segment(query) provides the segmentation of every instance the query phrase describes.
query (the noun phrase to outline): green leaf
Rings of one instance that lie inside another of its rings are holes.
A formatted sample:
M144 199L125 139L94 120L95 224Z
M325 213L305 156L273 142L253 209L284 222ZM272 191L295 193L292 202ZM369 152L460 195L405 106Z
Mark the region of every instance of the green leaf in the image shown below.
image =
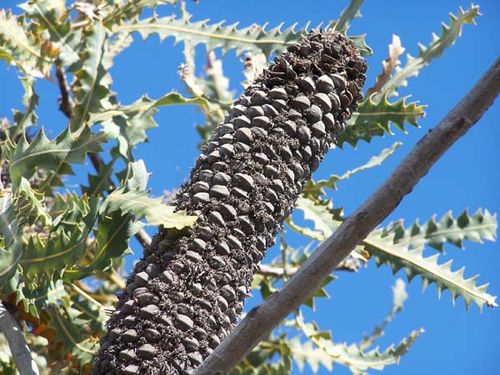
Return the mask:
M147 220L147 224L156 226L160 225L166 228L172 228L181 229L187 226L190 226L198 219L194 216L188 216L182 211L175 211L175 207L163 204L161 198L149 198L146 192L137 192L133 191L125 192L121 189L113 191L107 198L106 201L109 212L120 210L125 214L131 215L138 220L144 218Z
M117 0L110 2L109 6L104 8L105 15L102 23L108 27L108 28L114 25L124 23L124 21L129 21L140 15L145 8L149 8L154 9L158 6L164 4L175 4L177 0L137 0L133 1L123 0Z
M9 141L8 148L8 153L7 157L10 163L9 169L14 191L19 184L22 178L30 179L38 169L42 169L51 173L51 180L59 177L63 174L72 174L71 163L83 163L87 153L100 151L100 144L104 138L104 134L92 134L88 127L83 127L77 131L70 131L68 127L54 140L49 140L42 129L34 139L29 143L24 134L16 145Z
M34 287L28 287L22 283L16 293L16 304L22 303L24 311L38 318L40 317L40 312L48 309L52 306L57 306L60 302L69 298L69 296L65 290L63 281L60 279L56 281L48 281L35 283Z
M342 175L331 175L328 179L324 180L315 181L311 179L307 181L303 190L304 196L312 195L316 197L322 195L323 191L322 189L327 188L335 190L337 189L336 184L337 182L349 179L353 175L357 173L380 165L399 148L403 144L400 142L396 142L390 147L382 150L379 154L372 157L364 164L352 170L347 171Z
M45 39L45 41L50 41L52 48L58 48L57 57L66 65L71 65L79 60L79 56L77 52L79 43L81 39L81 30L77 29L72 29L70 20L68 17L69 13L66 10L65 0L31 0L18 6L24 10L26 15L36 21L41 29L40 31Z
M407 79L418 75L419 71L429 64L434 59L440 57L447 48L453 45L456 40L461 34L463 26L467 24L475 24L475 19L480 15L479 6L471 5L471 7L465 11L460 7L457 15L450 13L450 25L442 24L440 37L433 33L431 43L427 47L419 43L419 55L415 58L409 55L405 67L395 67L395 73L391 78L372 99L376 102L383 100L383 97L397 95L397 88L407 86Z
M35 109L39 102L39 98L34 89L35 80L29 76L24 77L19 77L24 90L24 94L22 98L22 102L25 107L24 112L15 110L13 112L14 117L15 127L9 129L9 139L15 139L16 135L24 132L27 127L35 125L37 120L37 116L35 112Z
M151 99L145 96L128 106L116 105L106 110L96 113L90 115L89 124L101 124L108 139L116 139L118 142L120 154L127 159L132 160L131 151L136 145L147 140L147 130L157 126L153 118L160 107L174 105L197 105L207 112L213 111L212 106L207 99L200 97L187 98L176 92L171 92L155 100Z
M33 224L39 220L46 226L52 226L52 220L47 211L47 207L43 198L43 194L36 192L25 178L21 178L21 180L16 199L17 210L25 212L22 215L26 223Z
M369 142L375 137L381 137L388 133L392 135L391 125L395 125L397 129L406 132L405 123L418 127L417 120L425 115L424 110L425 106L420 106L415 102L406 103L407 96L392 103L385 98L377 102L369 98L360 103L357 110L347 124L345 131L338 136L335 142L341 148L345 142L355 147L360 139Z
M76 79L73 90L76 100L74 107L75 115L71 122L71 129L74 130L84 126L90 114L110 108L112 104L111 91L110 92L111 77L108 72L112 64L110 57L107 51L107 37L105 28L100 22L96 22L92 29L84 34L84 41L79 54L80 58L78 62L71 67L70 71L75 75Z
M442 264L438 263L439 254L427 257L423 257L423 247L419 246L416 250L409 249L410 243L398 242L396 234L388 235L387 230L375 229L358 247L362 247L376 258L377 265L386 264L390 265L394 273L402 269L406 271L409 282L418 274L422 278L424 289L433 282L437 285L439 297L442 291L448 289L451 294L453 304L458 296L463 297L467 308L473 301L481 310L484 304L490 307L497 306L495 297L486 292L488 284L476 286L477 275L468 279L464 279L464 267L456 271L451 270L452 260ZM298 202L302 201L299 206L303 210L307 210L308 219L314 220L314 230L300 227L292 223L291 228L306 236L318 240L325 240L340 226L341 221L333 218L327 206L316 205L307 198L301 198ZM485 238L491 238L491 233L487 229ZM490 221L495 219L490 217Z
M444 244L449 243L454 245L459 248L464 249L463 241L466 240L482 244L484 240L495 241L496 238L497 226L496 214L492 215L488 210L484 210L478 209L472 216L465 210L455 219L450 211L444 215L441 219L437 220L435 216L421 226L418 220L405 229L403 222L399 221L391 224L384 231L393 236L395 242L409 248L418 249L428 245L442 252L444 251Z
M375 257L377 265L389 264L394 274L404 267L404 269L410 282L417 275L421 276L424 290L430 284L435 283L437 287L439 298L444 290L449 289L454 304L458 296L461 296L464 300L467 309L473 301L481 311L484 304L490 307L496 307L496 298L486 292L488 284L477 286L476 281L480 275L476 275L467 279L464 278L465 267L452 271L452 260L439 264L439 253L428 257L424 257L422 249L408 250L404 245L394 244L393 237L382 237L381 232L374 231L364 241L365 248Z
M348 7L342 10L341 14L338 20L334 24L334 30L341 32L343 31L345 32L349 27L351 22L354 18L361 17L360 11L359 10L363 4L364 0L351 0Z
M4 10L0 10L0 58L19 67L27 74L34 77L45 77L48 73L48 68L47 61L42 55L39 47L32 38L25 30L22 23L15 18L10 12Z
M118 25L112 28L114 33L127 32L139 32L144 39L156 33L163 40L168 37L174 37L176 42L189 41L194 46L201 43L205 45L208 51L220 47L224 53L232 49L239 55L242 51L262 52L267 56L274 52L284 51L286 47L300 40L303 33L307 32L309 24L297 31L295 24L282 31L282 24L272 29L266 29L267 25L261 26L254 24L244 28L238 28L238 23L225 26L224 21L210 24L208 20L191 22L190 18L179 19L173 16L161 18L152 17L133 23ZM363 46L364 37L353 37L353 40L362 53L367 53L367 47Z

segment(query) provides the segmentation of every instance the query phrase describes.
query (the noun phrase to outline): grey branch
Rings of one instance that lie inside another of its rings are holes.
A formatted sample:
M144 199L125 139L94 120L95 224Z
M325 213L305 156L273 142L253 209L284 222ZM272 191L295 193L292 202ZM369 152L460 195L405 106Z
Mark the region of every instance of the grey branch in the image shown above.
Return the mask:
M240 362L249 351L263 339L291 312L295 310L317 289L324 278L331 273L344 258L383 220L398 206L404 196L411 192L420 179L425 176L433 164L462 136L476 123L494 101L500 91L500 58L493 65L472 89L438 125L427 133L372 196L360 207L326 240L318 247L295 275L286 283L282 289L259 306L252 309L229 336L218 346L196 371L196 375L204 375L225 374Z
M30 350L25 340L22 330L16 321L7 310L4 305L0 301L0 332L4 333L15 363L20 374L27 375L39 375L39 371L35 361L32 357Z

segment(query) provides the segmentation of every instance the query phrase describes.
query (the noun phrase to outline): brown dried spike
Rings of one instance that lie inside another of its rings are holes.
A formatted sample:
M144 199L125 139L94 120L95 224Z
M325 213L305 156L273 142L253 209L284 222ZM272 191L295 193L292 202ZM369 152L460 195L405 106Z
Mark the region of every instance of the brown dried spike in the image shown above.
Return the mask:
M159 302L133 309L125 319L119 314L113 314L108 321L108 332L103 339L103 346L96 359L94 375L103 375L111 373L166 374L192 373L209 353L228 332L241 312L243 300L247 297L253 274L266 249L273 244L276 233L292 209L310 173L318 167L334 137L342 130L349 114L354 112L365 78L366 65L349 39L337 33L312 31L297 45L290 46L287 51L278 56L273 64L247 88L228 115L225 122L215 129L208 145L198 159L189 180L180 188L175 205L189 214L198 213L199 219L191 228L181 231L161 231L154 240L141 264L128 280L128 293L120 294L119 307L129 300L138 288L147 288L147 295L158 296ZM148 359L132 363L120 358L119 353L137 353L138 357ZM140 338L134 341L127 340L122 333L135 328ZM158 269L146 277L142 272L151 264L157 265ZM184 307L193 306L193 315ZM162 335L156 339L156 332Z

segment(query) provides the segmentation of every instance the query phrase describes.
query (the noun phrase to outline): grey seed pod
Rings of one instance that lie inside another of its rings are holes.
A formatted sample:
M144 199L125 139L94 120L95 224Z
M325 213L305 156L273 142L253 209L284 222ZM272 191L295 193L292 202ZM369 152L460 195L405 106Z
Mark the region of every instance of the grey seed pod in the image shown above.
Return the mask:
M192 352L187 355L190 361L193 365L198 366L202 363L203 359L202 355L198 352Z
M294 136L296 132L296 129L297 127L295 122L290 120L288 120L283 123L283 128L286 133L291 136Z
M191 292L195 295L200 294L203 290L202 285L199 283L193 283L190 287Z
M123 374L126 375L134 375L139 373L139 367L136 365L131 364L131 365L126 366L123 370Z
M332 104L330 99L328 95L324 93L316 93L313 98L313 102L319 106L324 112L330 112L332 109Z
M251 220L248 216L241 216L237 219L239 219L240 228L242 229L245 234L252 234L254 231L255 230L254 225Z
M341 106L341 102L338 95L332 92L333 93L328 94L329 99L330 98L332 106L332 110L333 112L337 112L340 108Z
M286 107L286 101L281 99L277 99L272 101L272 105L279 113L282 109L283 111Z
M229 245L230 248L236 250L242 250L243 248L243 246L240 240L236 237L232 235L228 235L227 237L227 241Z
M150 277L155 277L159 274L160 270L158 266L156 264L152 263L151 263L146 267L146 271Z
M225 265L224 259L219 256L214 256L211 258L209 258L208 262L211 267L215 269L217 269Z
M255 139L263 139L267 138L268 134L266 130L263 129L258 127L253 127L251 130L253 135Z
M230 255L230 249L227 243L225 242L221 242L215 246L216 253L222 255Z
M306 93L310 93L315 91L315 84L312 78L308 77L302 77L300 78L299 78L295 81L297 85L302 91Z
M312 106L308 108L305 112L305 115L309 122L316 122L320 120L321 120L323 114L320 108L316 105L312 105Z
M184 346L188 352L193 352L198 350L199 348L199 342L196 338L192 337L186 337L185 339L184 337L183 344Z
M334 83L332 79L327 75L322 75L324 76L319 77L317 81L316 82L316 86L319 91L327 94L333 91L334 89Z
M306 144L310 141L311 137L311 132L308 127L304 126L300 126L297 130L297 137L298 139L301 144Z
M269 97L273 99L287 100L288 99L288 95L285 89L281 87L276 87L269 91Z
M231 177L227 174L223 172L218 172L214 175L213 179L213 183L216 185L226 185L231 179Z
M175 274L171 271L169 270L165 270L167 271L162 272L159 277L162 282L169 284L171 284L175 282L177 278Z
M305 110L310 107L311 103L309 99L304 95L299 95L291 101L291 103L292 107L301 110Z
M155 329L151 328L148 328L143 331L143 335L149 343L150 342L154 342L152 343L159 341L159 340L161 336L160 332Z
M274 166L270 165L266 165L264 169L264 175L268 177L272 178L278 175L278 171Z
M219 151L220 155L224 158L230 158L234 156L235 152L234 146L231 144L225 144L221 146Z
M310 159L312 155L312 151L309 145L306 145L302 147L300 151L302 157L306 163Z
M180 303L177 307L177 311L178 313L183 315L192 316L192 315L194 311L192 307L184 303Z
M151 359L155 356L156 352L156 348L150 344L148 343L142 345L138 348L137 353L142 359Z
M198 204L206 204L210 201L210 197L208 193L205 192L202 192L194 194L193 199L193 203Z
M217 299L218 305L221 310L222 311L223 311L227 310L229 305L227 301L224 297L220 296Z
M151 304L155 304L158 303L159 300L160 299L151 293L143 293L137 297L137 299L139 303L139 305L144 306Z
M241 173L236 173L234 177L234 185L244 190L249 191L253 188L254 184L254 182L253 178L249 175Z
M183 331L186 331L192 328L194 323L192 319L185 315L179 314L175 316L174 322L174 326L179 329Z
M222 136L224 135L231 134L234 132L234 128L233 124L229 123L228 124L224 124L220 126L219 130L219 134Z
M235 145L235 148L234 148L237 153L248 153L251 148L249 145L241 142L237 142Z
M203 239L199 238L195 238L193 241L193 248L197 251L205 251L207 246L207 244Z
M247 199L248 197L248 192L240 188L233 188L232 193L233 196L238 199Z
M202 257L199 253L192 251L187 251L185 255L187 259L188 259L194 262L200 262L204 259Z
M123 339L128 342L133 342L137 340L138 339L138 335L136 330L134 329L127 329L123 334Z
M262 116L264 115L264 111L263 107L259 106L252 106L247 110L246 115L251 118Z
M225 199L228 197L229 197L229 190L226 186L222 185L213 185L210 190L210 196L214 198Z
M253 137L250 129L248 128L239 128L235 133L235 138L239 141L244 143L249 144L253 141Z
M233 106L233 114L236 115L240 115L244 113L247 109L247 107L241 104L235 104L237 105Z
M199 181L194 184L193 185L193 192L197 193L202 192L208 192L210 187L208 183L204 181Z
M148 288L144 287L139 287L134 290L133 295L134 298L138 298L140 295L148 292Z
M127 327L134 327L136 325L136 321L137 321L136 317L132 315L128 315L130 316L125 317L123 321L124 325Z
M125 349L121 351L120 350L118 357L119 355L119 359L126 362L130 362L135 360L136 358L136 356L133 349Z
M203 170L199 172L199 176L198 174L200 180L203 181L209 182L211 179L213 175L213 171L211 170Z
M260 105L265 104L267 100L267 96L265 92L258 90L253 93L251 99L252 104L256 105Z
M235 300L236 296L235 290L230 286L228 285L226 285L221 288L221 295L229 302L231 302Z
M265 116L267 116L271 118L277 117L279 113L276 109L276 108L269 104L264 104L262 107L264 111Z
M321 121L318 121L311 126L311 129L313 136L318 137L324 137L326 134L325 124Z
M216 335L211 335L209 338L209 346L213 349L215 349L219 344L220 346L220 340L218 336Z
M194 336L199 340L204 340L206 339L208 335L206 331L201 327L195 327L194 332Z
M139 286L144 286L148 283L149 277L148 273L144 272L140 272L135 275L135 280L134 278L135 283Z
M198 216L197 223L183 230L162 230L145 252L144 257L136 266L134 274L127 283L128 292L120 294L117 309L107 323L109 331L102 340L102 345L95 364L95 375L122 374L126 365L138 365L134 371L141 374L165 373L190 374L212 350L207 339L214 334L220 341L231 329L242 308L252 277L267 248L273 245L275 237L285 218L290 213L312 170L316 169L329 147L362 96L360 92L365 80L365 64L359 57L352 42L338 33L311 31L299 44L291 46L253 82L231 109L224 122L213 130L207 147L203 148L189 179L176 196L176 208ZM161 297L161 302L144 306L132 305L134 290L144 286L149 290L139 295ZM146 284L135 277L154 261L166 273L157 278L150 274ZM119 359L119 351L132 348L141 360L136 363L127 363ZM152 358L146 360L137 354L139 347L147 342L158 350ZM178 313L180 304L194 307L196 311L187 325L175 319L181 315L188 317L191 313ZM128 328L137 330L139 337L135 342L126 342L122 333ZM252 189L245 188L235 176L240 173L252 177ZM145 330L151 328L162 334L158 341L147 341ZM210 194L212 186L223 186L228 190L216 197ZM206 242L206 248L202 251L196 239ZM151 305L155 307L154 313L141 311ZM198 346L186 339L191 337L199 342ZM217 173L224 173L227 178L222 178ZM197 355L191 359L188 354Z
M232 206L228 204L224 204L220 206L220 211L224 218L228 219L229 220L233 220L237 217L237 213L236 209Z
M151 304L144 307L143 307L139 310L139 314L144 318L151 318L159 314L159 308L157 305Z
M232 134L224 134L220 139L221 144L224 145L233 142L234 138Z
M263 116L257 116L252 119L252 125L255 126L260 127L264 129L268 129L270 125L270 121L269 117Z
M342 76L338 74L331 74L330 77L334 83L335 87L336 87L338 92L345 90L347 83L346 84L346 79Z

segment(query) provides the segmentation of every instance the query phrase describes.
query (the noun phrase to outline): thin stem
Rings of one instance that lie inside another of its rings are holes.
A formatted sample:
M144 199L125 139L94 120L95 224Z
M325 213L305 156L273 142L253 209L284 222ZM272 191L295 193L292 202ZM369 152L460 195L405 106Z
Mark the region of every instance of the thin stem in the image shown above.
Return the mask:
M374 194L348 218L340 226L334 233L317 248L294 276L276 293L259 306L252 309L229 336L218 346L196 371L196 375L206 375L225 374L238 364L252 348L269 335L272 330L290 313L298 308L345 257L398 206L401 201L449 148L474 125L493 103L500 91L500 59L499 58L472 89L439 124L425 135Z

